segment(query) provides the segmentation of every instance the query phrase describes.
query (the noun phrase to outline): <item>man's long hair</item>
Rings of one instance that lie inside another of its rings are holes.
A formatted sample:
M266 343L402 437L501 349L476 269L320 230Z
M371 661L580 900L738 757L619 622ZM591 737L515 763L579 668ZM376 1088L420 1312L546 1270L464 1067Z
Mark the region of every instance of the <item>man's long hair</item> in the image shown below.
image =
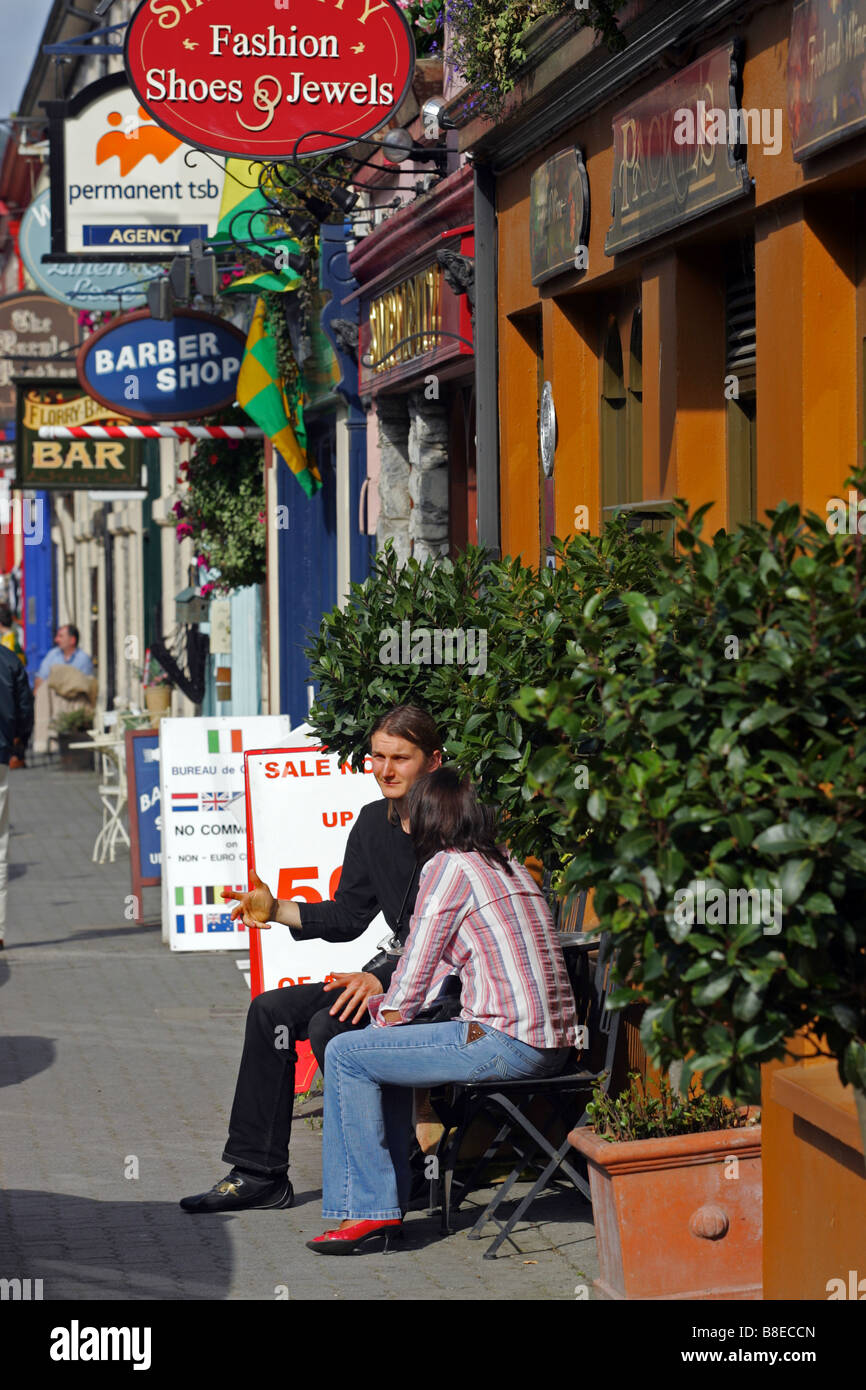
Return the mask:
M402 738L416 746L429 758L442 748L442 736L434 719L428 712L417 706L404 704L394 707L381 716L371 730L370 739L378 732ZM390 801L387 810L388 821L396 824L398 817Z
M407 800L411 835L419 864L423 864L440 851L454 850L480 853L491 866L502 868L510 875L513 869L506 855L497 843L495 818L490 808L479 802L471 782L450 766L444 766L420 777L410 789Z

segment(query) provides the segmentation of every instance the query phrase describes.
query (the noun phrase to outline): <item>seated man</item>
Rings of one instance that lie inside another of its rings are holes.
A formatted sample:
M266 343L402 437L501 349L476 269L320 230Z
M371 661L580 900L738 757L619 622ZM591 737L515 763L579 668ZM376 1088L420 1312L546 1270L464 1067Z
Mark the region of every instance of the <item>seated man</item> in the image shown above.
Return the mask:
M208 1191L181 1199L180 1206L189 1213L205 1214L259 1207L290 1207L294 1193L287 1175L295 1081L296 1043L308 1038L323 1074L325 1047L335 1035L368 1025L367 999L386 990L397 959L391 964L375 964L375 969L335 975L333 983L294 986L265 992L253 1000L248 1013L244 1046L223 1159L233 1165L230 1173ZM315 937L334 942L357 939L380 910L402 945L406 940L417 890L418 867L408 825L406 798L416 779L441 765L441 738L431 715L413 706L399 706L378 719L371 736L372 769L385 799L363 807L348 838L340 884L333 901L314 904L274 899L268 887L256 879L251 892L240 895L232 914L250 928L266 928L272 921L288 926L299 940ZM288 1046L274 1046L283 1026L288 1029Z

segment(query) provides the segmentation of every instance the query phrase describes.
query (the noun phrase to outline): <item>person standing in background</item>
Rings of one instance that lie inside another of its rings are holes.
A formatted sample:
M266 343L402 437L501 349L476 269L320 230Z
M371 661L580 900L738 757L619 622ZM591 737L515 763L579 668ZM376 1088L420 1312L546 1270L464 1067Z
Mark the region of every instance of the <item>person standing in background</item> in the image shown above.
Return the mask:
M0 644L13 652L25 666L26 658L19 641L12 611L8 604L0 604Z
M9 817L9 790L8 786L9 764L16 742L25 748L32 730L34 709L33 698L24 667L15 655L6 646L0 645L0 948L4 946L8 871Z
M0 603L0 644L13 652L26 668L26 656L20 644L12 610L10 605L6 603ZM20 740L16 740L14 750L10 756L9 761L9 769L25 767L25 748Z

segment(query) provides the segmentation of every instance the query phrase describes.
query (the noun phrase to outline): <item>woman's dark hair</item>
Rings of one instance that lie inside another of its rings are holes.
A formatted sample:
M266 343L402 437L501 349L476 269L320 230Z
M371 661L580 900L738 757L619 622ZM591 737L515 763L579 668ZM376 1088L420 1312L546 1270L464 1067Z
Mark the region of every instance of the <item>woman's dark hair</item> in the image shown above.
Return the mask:
M0 627L9 628L13 627L13 617L11 607L7 604L0 604Z
M454 850L479 853L492 865L514 874L506 855L496 842L496 826L492 811L478 801L474 788L468 778L463 778L452 766L444 766L419 778L410 789L407 800L411 836L419 863L423 864L439 851Z
M379 718L371 731L371 739L377 732L403 738L417 746L428 758L442 748L442 738L435 721L430 714L419 707L411 705L402 705L392 708Z

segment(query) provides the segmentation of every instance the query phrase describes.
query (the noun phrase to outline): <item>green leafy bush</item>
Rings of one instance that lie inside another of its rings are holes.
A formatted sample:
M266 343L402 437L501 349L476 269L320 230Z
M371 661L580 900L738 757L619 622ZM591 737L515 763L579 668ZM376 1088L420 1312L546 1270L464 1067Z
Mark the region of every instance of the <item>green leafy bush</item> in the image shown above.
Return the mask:
M662 1068L686 1056L708 1091L753 1100L760 1095L760 1064L785 1054L785 1040L809 1025L838 1059L841 1079L866 1092L866 842L863 792L866 787L866 647L863 537L830 536L823 519L782 503L769 522L701 540L706 507L690 518L680 506L679 554L662 557L653 591L622 594L629 626L615 626L605 605L592 598L581 614L570 673L551 663L550 682L523 691L516 704L525 739L535 747L526 782L559 815L551 834L574 848L563 878L570 889L593 887L599 919L615 935L621 984L612 1006L644 1002L642 1038L650 1058ZM746 908L746 893L767 893L765 920ZM704 884L704 921L700 920L700 882ZM592 737L590 758L577 751Z
M625 544L626 522L617 520L600 538L580 535L566 544L558 542L559 567L537 571L513 559L495 560L475 547L453 560L400 565L390 545L377 555L371 577L362 585L354 584L346 607L327 614L309 651L311 678L319 682L319 694L308 721L323 742L359 767L367 750L370 727L381 712L397 703L417 703L431 711L444 733L447 753L479 786L486 800L507 820L509 842L516 853L537 855L555 869L572 847L573 827L557 835L561 816L528 786L526 773L540 742L548 742L546 728L527 738L528 723L509 707L527 681L543 683L553 667L570 670L574 623L591 594L598 596L614 627L627 624L628 611L617 598L618 591L649 585L657 568L662 539L639 532ZM486 634L486 671L471 675L466 665L395 665L381 661L386 630L400 631L404 621L412 628L479 630Z
M675 1093L666 1077L659 1079L659 1095L649 1094L639 1073L631 1072L628 1089L615 1098L605 1095L601 1081L593 1087L593 1099L586 1108L591 1126L599 1137L610 1142L633 1141L746 1127L759 1122L759 1118L750 1116L747 1108L734 1106L722 1097L709 1095L692 1085L686 1096Z

